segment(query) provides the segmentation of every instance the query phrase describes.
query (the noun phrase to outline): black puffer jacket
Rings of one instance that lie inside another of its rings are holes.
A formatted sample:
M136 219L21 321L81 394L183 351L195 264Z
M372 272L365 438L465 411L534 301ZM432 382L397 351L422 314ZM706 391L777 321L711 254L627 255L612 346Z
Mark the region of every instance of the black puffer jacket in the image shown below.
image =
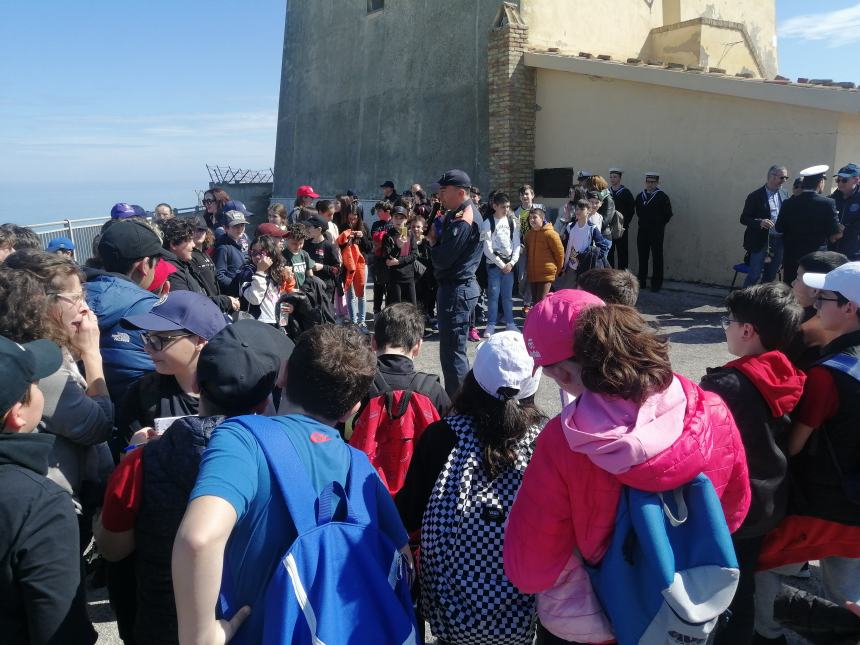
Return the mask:
M762 536L777 525L785 514L788 500L787 459L782 446L789 423L788 415L798 403L802 394L805 376L791 364L784 354L774 350L757 356L745 357L731 362L721 368L709 369L700 384L703 389L717 393L724 400L732 414L743 441L747 459L752 497L748 513L743 524L734 535L741 539Z
M143 475L143 496L135 524L137 592L137 610L134 634L138 643L178 643L178 631L171 570L171 559L173 543L188 503L188 499L197 477L201 456L208 443L213 429L222 421L223 417L188 417L176 421L159 440L147 444L142 455Z

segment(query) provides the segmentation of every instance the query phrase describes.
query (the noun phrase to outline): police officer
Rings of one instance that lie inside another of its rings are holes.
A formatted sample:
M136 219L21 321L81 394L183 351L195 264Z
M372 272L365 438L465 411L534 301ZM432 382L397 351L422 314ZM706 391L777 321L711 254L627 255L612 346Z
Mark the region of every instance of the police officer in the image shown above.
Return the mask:
M438 283L437 299L438 325L440 340L440 361L443 373L445 390L451 397L457 391L469 370L469 364L466 352L470 315L479 296L476 274L482 253L480 234L482 219L469 193L472 183L468 175L461 170L449 170L438 181L438 196L446 212L438 239L433 229L428 237L433 245L432 260L436 279Z
M850 163L840 169L835 176L837 187L830 196L835 202L839 215L839 222L843 228L841 237L832 245L832 250L843 253L852 261L860 261L860 168L855 163Z
M783 202L774 229L783 235L783 281L790 285L796 278L799 259L809 253L820 250L826 250L826 246L839 232L838 214L834 200L820 195L824 187L826 171L830 168L824 164L804 169L800 172L802 192Z
M659 173L653 172L647 172L645 179L645 189L636 197L635 206L635 212L639 219L637 239L637 247L639 258L639 268L638 279L642 290L646 287L648 272L649 255L653 255L653 266L651 290L656 292L661 289L663 281L663 246L665 226L673 215L670 198L659 186Z
M622 181L623 171L620 167L609 168L609 188L616 210L622 214L624 218L625 230L621 238L613 241L608 258L610 263L617 269L627 270L629 262L629 235L630 225L635 213L635 198L630 189L623 185Z

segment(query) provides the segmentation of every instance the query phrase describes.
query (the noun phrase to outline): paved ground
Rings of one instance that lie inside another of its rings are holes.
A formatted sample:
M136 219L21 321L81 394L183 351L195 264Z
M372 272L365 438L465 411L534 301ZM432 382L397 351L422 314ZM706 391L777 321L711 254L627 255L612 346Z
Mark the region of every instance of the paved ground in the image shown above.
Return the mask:
M725 350L724 334L719 325L719 318L724 312L722 301L726 294L725 290L668 282L661 293L642 292L638 305L639 309L667 335L671 342L671 357L675 370L697 382L709 367L721 365L731 358ZM112 644L121 642L117 635L115 624L103 590L92 590L90 603L91 615L100 635L99 643ZM547 379L543 379L537 397L538 403L549 417L556 415L560 410L560 401L557 387ZM438 350L438 341L433 335L425 339L423 351L417 362L419 369L439 373ZM477 343L470 343L469 352L470 358L474 356ZM803 584L804 588L810 588L809 584L816 586L815 575L812 583ZM792 578L792 585L801 586L796 580ZM791 643L804 643L798 639Z

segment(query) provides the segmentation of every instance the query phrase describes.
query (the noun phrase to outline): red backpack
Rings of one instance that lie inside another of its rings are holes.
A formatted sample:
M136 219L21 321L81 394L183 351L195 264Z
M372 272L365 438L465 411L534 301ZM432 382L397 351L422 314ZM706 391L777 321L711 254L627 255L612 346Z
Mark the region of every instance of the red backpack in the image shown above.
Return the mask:
M422 391L428 391L438 377L431 374L416 373L408 387L403 390L392 390L381 373L377 372L373 382L370 399L360 412L354 423L352 436L349 441L350 445L366 453L392 496L402 488L414 451L414 446L427 426L439 420L440 416L434 404Z

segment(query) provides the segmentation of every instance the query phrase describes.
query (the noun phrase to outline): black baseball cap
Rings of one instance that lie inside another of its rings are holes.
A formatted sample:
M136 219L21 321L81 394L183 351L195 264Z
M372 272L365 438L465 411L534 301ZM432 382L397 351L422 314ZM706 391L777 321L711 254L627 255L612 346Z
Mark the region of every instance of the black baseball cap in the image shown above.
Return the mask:
M314 215L305 220L305 224L310 227L318 228L322 229L326 229L328 225L323 219L316 215Z
M160 257L164 251L161 241L155 231L142 221L134 220L120 220L105 230L100 239L98 247L99 256L110 265L121 261L136 260L146 257Z
M62 364L62 354L58 346L50 340L42 339L24 344L19 344L0 335L0 415L5 415L13 405L22 399L33 383L56 372Z
M200 354L197 367L197 378L202 393L210 400L217 403L228 412L237 414L246 412L264 400L274 387L282 362L288 359L295 346L287 336L273 327L255 320L244 319L229 325L209 340Z
M472 182L468 174L461 170L453 169L444 173L440 179L435 182L439 187L450 186L459 187L468 190L472 187Z
M382 185L381 183L380 188L388 188L395 189L395 185L393 181L389 180L387 180Z

